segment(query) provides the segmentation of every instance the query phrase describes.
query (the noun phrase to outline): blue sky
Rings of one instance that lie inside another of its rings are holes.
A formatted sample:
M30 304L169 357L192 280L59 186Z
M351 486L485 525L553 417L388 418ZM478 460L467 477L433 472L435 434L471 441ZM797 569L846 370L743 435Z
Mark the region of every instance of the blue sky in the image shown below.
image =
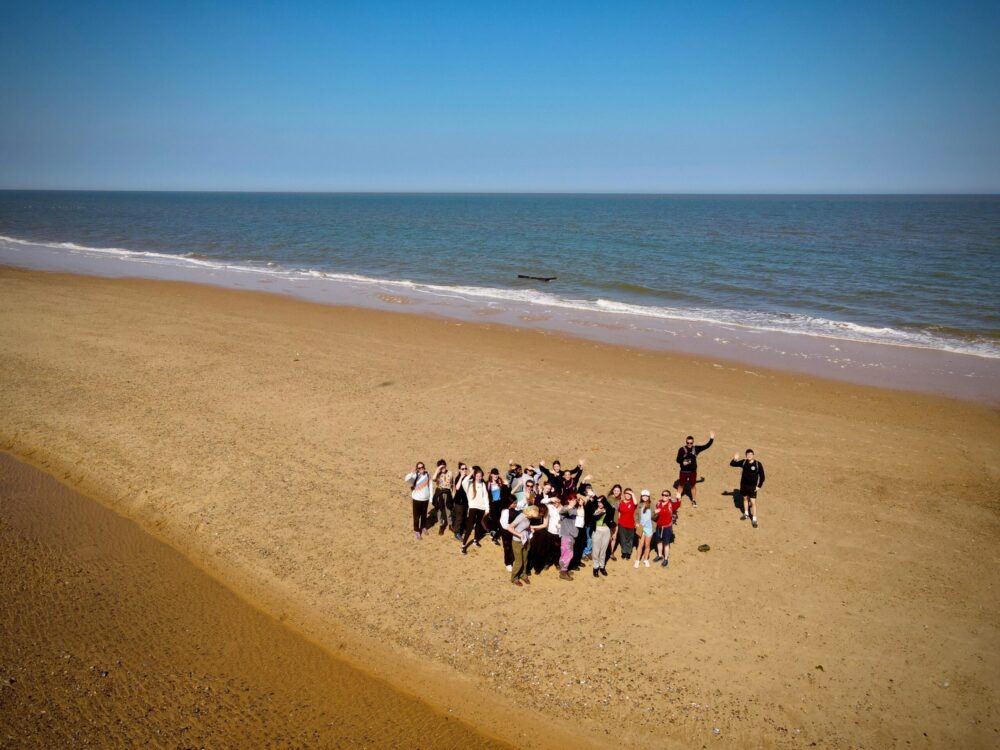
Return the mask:
M1000 3L848 2L731 3L713 2L279 3L5 2L0 28L0 187L138 189L723 192L1000 192Z

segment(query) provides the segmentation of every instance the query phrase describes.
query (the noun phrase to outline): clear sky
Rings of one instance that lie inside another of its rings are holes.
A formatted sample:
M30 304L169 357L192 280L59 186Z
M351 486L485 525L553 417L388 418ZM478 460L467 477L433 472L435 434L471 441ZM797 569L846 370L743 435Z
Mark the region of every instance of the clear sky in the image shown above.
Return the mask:
M49 2L4 2L0 11L0 187L143 189L722 192L1000 192L1000 2L611 2L342 2Z

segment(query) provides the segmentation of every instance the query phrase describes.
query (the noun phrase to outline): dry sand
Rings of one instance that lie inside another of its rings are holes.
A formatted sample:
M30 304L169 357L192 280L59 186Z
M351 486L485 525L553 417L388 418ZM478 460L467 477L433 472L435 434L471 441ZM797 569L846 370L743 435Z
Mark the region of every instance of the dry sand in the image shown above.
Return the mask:
M627 349L505 327L313 305L270 295L164 282L96 279L1 269L0 279L0 444L130 516L273 613L282 616L344 658L423 697L442 711L522 745L564 744L565 731L597 745L751 747L995 747L1000 739L1000 558L1000 418L995 409L971 403L837 383L706 360ZM542 573L527 590L510 586L497 549L490 545L463 558L449 536L413 542L403 475L415 460L462 459L489 467L507 460L586 456L598 487L617 481L658 490L675 479L674 452L689 431L700 439L716 430L716 445L701 458L700 508L684 508L669 571L609 565L610 578L563 582ZM728 496L738 476L727 461L751 445L768 469L757 531L740 522Z
M452 748L503 747L343 663L232 593L173 549L109 509L61 485L51 477L0 452L0 601L0 716L0 747L35 748L121 747L203 748L413 747L415 743Z

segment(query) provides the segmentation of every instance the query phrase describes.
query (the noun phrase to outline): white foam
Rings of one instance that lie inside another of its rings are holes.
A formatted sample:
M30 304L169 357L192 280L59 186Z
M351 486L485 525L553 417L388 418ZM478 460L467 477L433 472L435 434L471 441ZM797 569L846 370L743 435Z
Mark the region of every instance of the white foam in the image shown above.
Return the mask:
M565 297L532 289L517 289L462 285L440 285L407 280L387 279L307 268L283 268L272 261L259 263L226 261L148 251L136 251L123 248L86 246L71 242L41 243L0 235L0 242L9 246L45 248L81 257L113 258L126 263L139 263L257 274L293 280L313 280L354 285L375 286L388 291L406 291L433 300L486 301L580 311L600 315L624 316L736 328L751 332L769 332L939 350L1000 360L1000 346L984 341L967 341L921 331L905 331L888 327L878 327L799 314L719 309L638 305L600 298L593 300Z

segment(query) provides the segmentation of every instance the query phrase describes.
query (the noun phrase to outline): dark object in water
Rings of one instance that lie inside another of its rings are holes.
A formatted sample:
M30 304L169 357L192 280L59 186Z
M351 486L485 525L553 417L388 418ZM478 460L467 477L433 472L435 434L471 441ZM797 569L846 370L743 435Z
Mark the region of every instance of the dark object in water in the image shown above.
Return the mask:
M558 277L545 277L528 275L522 274L518 274L518 278L523 279L537 280L539 281L548 282L556 279Z

